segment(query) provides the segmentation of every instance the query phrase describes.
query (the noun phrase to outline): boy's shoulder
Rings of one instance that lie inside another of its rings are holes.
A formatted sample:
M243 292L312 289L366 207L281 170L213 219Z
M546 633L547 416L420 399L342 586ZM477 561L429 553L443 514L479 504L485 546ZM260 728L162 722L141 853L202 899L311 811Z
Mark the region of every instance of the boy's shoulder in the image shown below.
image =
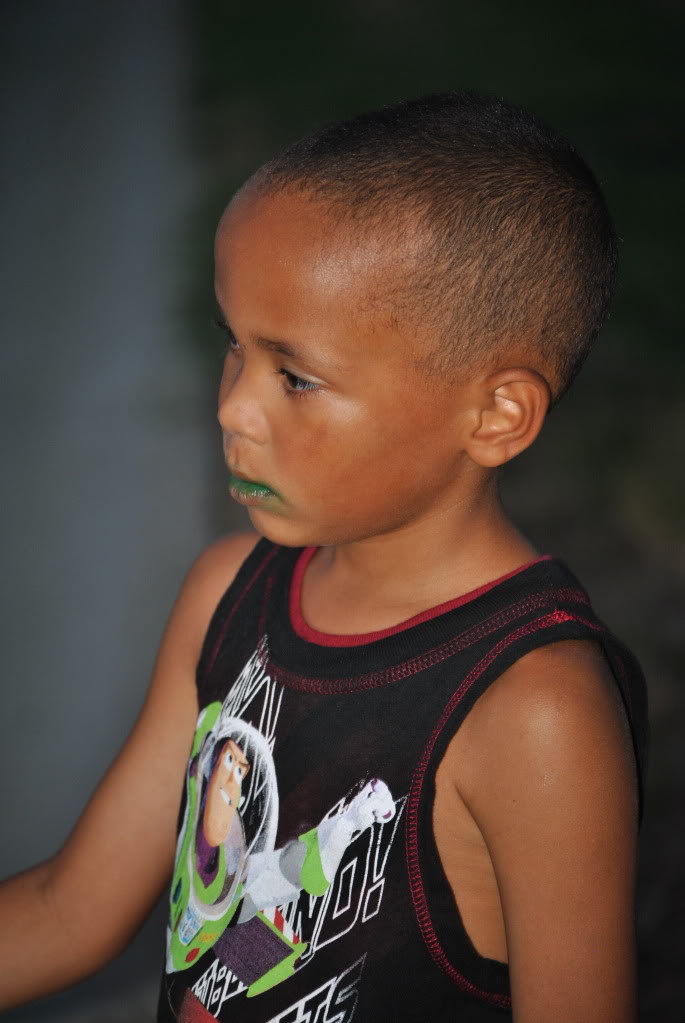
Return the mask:
M187 650L189 656L196 664L209 623L222 597L234 580L244 562L262 537L256 531L242 531L223 536L204 549L191 566L181 587L167 631L174 622L178 621L183 634L180 641Z
M199 579L209 580L216 576L225 576L227 572L234 575L262 537L258 532L251 530L244 530L227 534L217 539L204 549L195 561L191 570Z
M591 709L601 702L620 707L621 701L615 677L599 642L589 638L559 640L539 646L525 653L504 671L478 702L479 713L484 717L502 713L510 720L529 722L531 727L541 718L552 717L585 707Z
M635 755L630 727L617 682L599 643L590 639L569 639L551 643L529 651L503 672L479 698L451 743L445 765L468 805L482 808L486 816L510 810L512 801L523 808L526 799L536 800L539 805L549 800L570 811L576 801L602 801L607 793L606 781L612 777L637 805Z
M191 567L186 579L185 588L190 590L192 594L215 606L217 602L234 579L242 565L262 537L258 532L248 530L228 534L219 538L202 551Z

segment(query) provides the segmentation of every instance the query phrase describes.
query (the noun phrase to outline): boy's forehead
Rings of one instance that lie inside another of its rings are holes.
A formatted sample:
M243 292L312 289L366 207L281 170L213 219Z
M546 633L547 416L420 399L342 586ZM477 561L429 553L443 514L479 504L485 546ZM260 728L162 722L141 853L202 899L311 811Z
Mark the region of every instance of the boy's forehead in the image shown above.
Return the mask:
M217 245L227 242L258 244L292 243L304 258L320 259L341 256L355 262L357 269L387 261L394 253L394 248L381 226L376 227L370 219L348 217L337 207L305 190L286 189L275 192L265 192L246 187L236 195L225 209L217 228Z
M324 201L313 199L307 193L285 192L265 195L248 191L240 193L227 207L217 229L215 249L217 295L221 304L232 306L253 293L274 306L287 305L290 310L300 301L307 307L307 315L335 311L339 317L357 317L364 311L371 313L388 304L392 291L403 272L415 259L417 246L405 230L401 246L396 232L370 224L363 225L336 215Z

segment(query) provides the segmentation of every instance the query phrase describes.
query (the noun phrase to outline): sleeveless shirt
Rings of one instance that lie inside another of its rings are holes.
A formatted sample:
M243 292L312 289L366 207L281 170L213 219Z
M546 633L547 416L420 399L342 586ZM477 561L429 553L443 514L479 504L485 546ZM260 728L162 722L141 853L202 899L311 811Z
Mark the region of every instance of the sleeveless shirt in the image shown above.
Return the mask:
M417 1021L474 1023L512 1018L507 965L479 955L466 933L439 858L432 830L436 770L450 741L479 696L524 653L554 641L592 638L601 644L621 694L632 733L641 798L648 740L645 684L637 662L596 617L584 589L560 560L540 559L476 591L428 610L392 628L359 636L332 636L311 630L300 614L300 590L304 569L317 548L288 548L261 539L242 565L211 620L198 665L197 680L200 714L188 766L180 816L158 1021L267 1023L390 1023Z

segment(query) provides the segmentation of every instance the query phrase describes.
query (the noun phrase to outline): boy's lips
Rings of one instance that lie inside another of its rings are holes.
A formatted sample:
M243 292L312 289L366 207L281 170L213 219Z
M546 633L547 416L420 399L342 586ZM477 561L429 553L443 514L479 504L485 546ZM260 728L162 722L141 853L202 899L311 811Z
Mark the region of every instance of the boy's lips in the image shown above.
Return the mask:
M229 489L232 497L241 504L250 505L260 504L269 499L279 499L280 495L265 483L251 479L229 467L230 471Z

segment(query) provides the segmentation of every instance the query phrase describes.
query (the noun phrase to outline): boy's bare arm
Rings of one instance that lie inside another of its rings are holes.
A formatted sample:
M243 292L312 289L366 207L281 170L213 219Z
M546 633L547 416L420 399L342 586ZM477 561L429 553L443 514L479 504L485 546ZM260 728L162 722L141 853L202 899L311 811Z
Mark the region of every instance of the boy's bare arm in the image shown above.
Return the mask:
M529 652L488 689L464 723L458 763L453 765L455 781L487 844L499 887L508 949L514 1020L521 1023L632 1023L636 1018L634 905L637 829L637 781L631 738L617 688L599 648L590 641L567 641Z
M105 964L126 945L156 901L171 874L175 845L175 829L185 769L197 713L195 670L207 624L221 596L259 536L253 532L231 536L213 545L198 559L185 580L165 630L146 701L129 739L98 787L63 848L52 859L0 885L0 962L0 1010L68 986ZM42 948L42 956L25 956L28 946Z

